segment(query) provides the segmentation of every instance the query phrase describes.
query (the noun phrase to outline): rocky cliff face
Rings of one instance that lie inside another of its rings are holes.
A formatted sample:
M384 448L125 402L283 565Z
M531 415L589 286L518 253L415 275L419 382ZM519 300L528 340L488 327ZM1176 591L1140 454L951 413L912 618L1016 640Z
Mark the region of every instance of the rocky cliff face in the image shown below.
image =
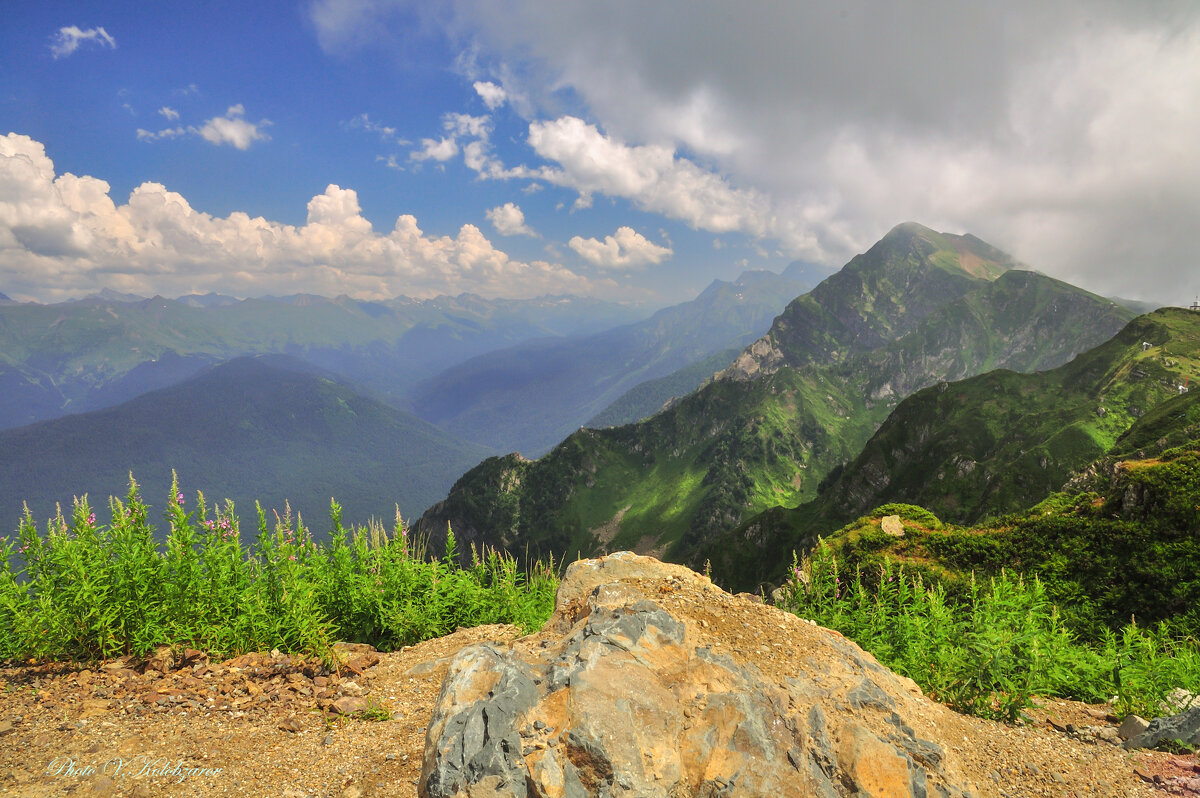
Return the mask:
M690 570L626 552L571 565L560 587L555 615L542 633L507 645L482 644L463 649L449 667L428 728L419 793L424 798L520 796L524 798L580 798L584 796L901 796L908 798L1039 794L1052 783L1055 794L1132 795L1097 759L1121 757L1114 749L1087 751L1088 766L1064 772L1038 740L1005 733L999 725L959 716L924 698L913 681L893 674L844 637L744 596L731 596Z

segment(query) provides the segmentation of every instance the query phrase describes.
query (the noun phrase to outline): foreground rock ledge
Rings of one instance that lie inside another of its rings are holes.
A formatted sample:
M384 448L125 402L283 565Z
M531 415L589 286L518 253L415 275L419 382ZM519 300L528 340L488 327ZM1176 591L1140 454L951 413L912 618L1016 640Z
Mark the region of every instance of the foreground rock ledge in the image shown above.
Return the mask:
M459 796L521 796L525 798L579 798L583 796L897 796L917 798L997 794L998 783L982 782L978 765L967 767L952 712L925 699L913 682L889 671L847 639L784 612L730 596L688 569L624 552L572 564L560 585L554 616L542 633L505 647L483 644L464 648L451 663L428 728L419 793L424 798Z

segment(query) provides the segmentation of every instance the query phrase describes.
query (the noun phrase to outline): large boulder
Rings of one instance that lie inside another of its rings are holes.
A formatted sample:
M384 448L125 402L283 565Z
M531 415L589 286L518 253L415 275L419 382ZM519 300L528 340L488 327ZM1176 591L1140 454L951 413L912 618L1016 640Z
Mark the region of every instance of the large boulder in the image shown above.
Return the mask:
M554 617L543 632L505 648L483 645L463 649L451 665L428 728L419 793L423 798L519 796L523 798L581 798L591 796L861 796L925 798L981 794L962 766L957 752L938 742L938 707L925 700L914 683L887 670L842 636L770 607L724 593L693 571L627 553L572 564L561 583Z

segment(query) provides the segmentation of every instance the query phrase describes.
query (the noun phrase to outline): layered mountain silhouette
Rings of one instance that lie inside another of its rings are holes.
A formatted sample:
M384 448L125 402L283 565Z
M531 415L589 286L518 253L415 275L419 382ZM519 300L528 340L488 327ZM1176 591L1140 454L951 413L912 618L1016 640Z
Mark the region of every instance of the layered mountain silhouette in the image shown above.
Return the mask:
M1021 268L1012 258L974 237L940 234L916 224L903 224L812 291L792 301L767 331L713 380L649 419L629 426L576 432L539 461L512 455L488 459L460 479L446 499L421 518L421 528L441 533L449 522L457 535L502 546L571 555L629 548L701 566L709 543L727 530L772 507L795 507L816 497L823 480L855 458L902 398L927 386L1000 368L1025 371L1056 367L1111 337L1133 317L1133 311L1070 285Z
M456 440L424 421L356 393L331 375L286 355L241 358L213 367L175 385L145 394L118 406L0 432L0 511L14 528L26 501L37 519L49 518L58 502L68 511L74 496L86 495L102 517L109 495L124 496L131 471L149 504L164 508L174 468L190 503L198 489L212 502L233 499L247 524L253 521L254 501L283 515L287 501L319 532L324 530L331 497L345 505L347 522L365 522L372 516L390 521L397 505L407 519L444 494L457 476L487 451Z
M531 341L474 358L439 374L412 392L411 407L416 414L459 437L504 451L520 451L529 455L542 454L638 384L661 378L722 353L745 346L766 331L787 300L809 287L793 278L765 271L745 272L735 282L714 281L697 299L661 310L648 319L592 335ZM721 367L722 363L708 370L705 378ZM643 402L636 411L648 410Z

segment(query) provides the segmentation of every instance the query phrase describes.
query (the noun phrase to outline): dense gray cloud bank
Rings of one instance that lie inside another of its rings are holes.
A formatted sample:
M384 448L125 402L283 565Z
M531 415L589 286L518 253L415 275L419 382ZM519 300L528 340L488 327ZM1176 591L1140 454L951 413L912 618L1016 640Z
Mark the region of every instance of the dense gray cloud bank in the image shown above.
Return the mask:
M500 4L480 0L426 7L425 24L448 32L465 53L459 66L474 79L484 79L531 119L531 145L550 161L558 157L546 135L573 127L586 138L577 106L604 138L644 152L674 153L683 172L697 165L735 205L719 209L721 223L777 241L788 254L837 264L861 250L898 221L913 219L945 230L974 232L1054 275L1104 291L1164 300L1200 289L1192 227L1200 216L1200 7L1190 2L1149 3L1000 1L784 3L584 2L529 0ZM406 4L373 0L323 0L312 5L318 36L327 49L361 46ZM579 178L580 194L612 192L702 229L715 229L706 208L685 210L626 191L619 172Z

